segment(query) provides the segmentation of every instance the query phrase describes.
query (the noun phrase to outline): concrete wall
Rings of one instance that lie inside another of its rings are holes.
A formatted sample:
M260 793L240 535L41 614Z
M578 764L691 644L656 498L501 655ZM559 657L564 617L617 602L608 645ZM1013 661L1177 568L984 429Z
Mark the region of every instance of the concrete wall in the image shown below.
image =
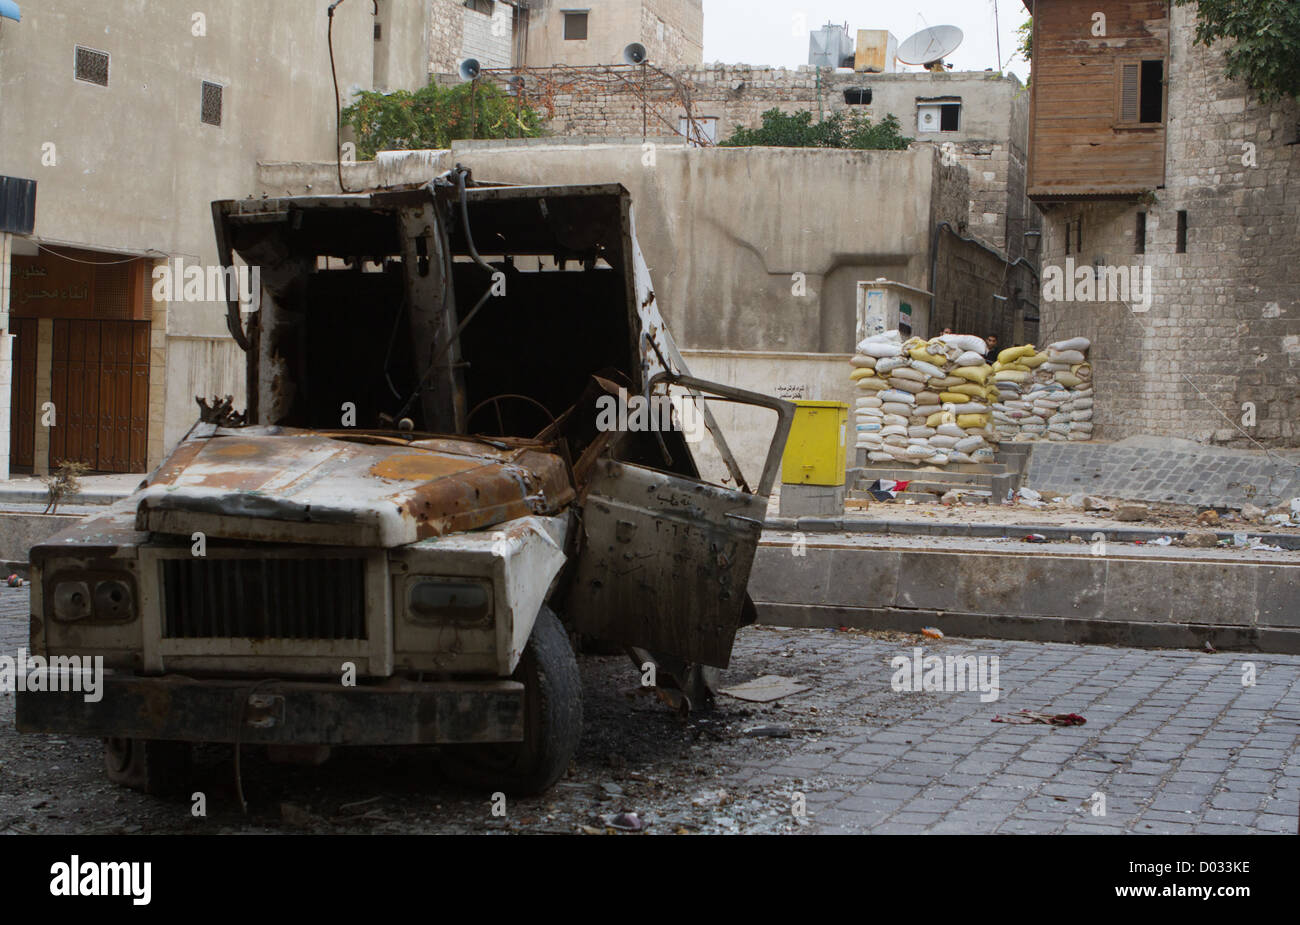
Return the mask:
M68 0L45 0L24 10L23 22L4 21L0 44L0 173L39 180L34 239L207 265L217 262L210 209L212 199L248 197L257 187L257 160L274 158L324 160L334 156L335 108L326 40L326 3L268 4L259 0L230 0L206 12L205 35L198 35L189 8L166 17L141 15L139 2L106 0L88 6ZM387 9L386 62L376 68L372 6L354 2L337 8L333 32L339 84L346 100L354 89L371 87L377 73L391 86L401 81L424 82L425 11ZM166 375L153 378L150 386L188 382L209 394L222 386L238 352L225 329L225 305L212 302L177 302L154 312L154 345L165 354ZM108 87L73 80L73 48L79 44L111 54ZM196 417L193 396L168 390L161 435L168 446L180 437ZM200 123L200 86L205 79L224 85L222 125ZM192 368L193 356L166 350L173 338L212 338L206 367ZM33 241L15 238L14 253L35 253Z
M672 73L690 93L693 116L716 121L717 140L729 138L737 127L757 127L765 110L857 113L878 121L891 114L900 120L904 135L941 146L948 160L965 166L971 174L967 208L953 222L1015 258L1023 254L1024 232L1038 227L1038 212L1024 197L1029 93L1014 76L1002 77L991 72L859 74L829 69L752 67L744 64L675 69ZM645 123L651 136L677 132L685 110L680 95L666 79L651 74L652 88L643 104L640 69L625 69L621 79L576 80L570 70L534 73L529 95L548 117L547 127L553 134L572 137L639 136ZM936 98L959 99L962 105L960 128L954 132L918 132L917 105ZM870 89L871 104L847 104L844 94L847 89Z
M1118 203L1062 204L1047 207L1044 231L1044 264L1064 264L1066 224L1082 219L1083 253L1072 256L1088 264L1151 267L1155 291L1150 311L1135 313L1126 302L1043 301L1043 339L1085 335L1093 340L1095 436L1110 440L1143 433L1231 445L1300 445L1300 145L1296 145L1300 103L1260 106L1241 83L1226 80L1221 49L1193 46L1194 14L1189 7L1172 8L1165 189L1157 190L1150 204ZM1136 215L1147 213L1146 255L1135 254ZM1189 214L1186 253L1176 252L1177 212ZM1247 402L1255 406L1256 424L1239 429ZM1242 163L1250 144L1257 166Z

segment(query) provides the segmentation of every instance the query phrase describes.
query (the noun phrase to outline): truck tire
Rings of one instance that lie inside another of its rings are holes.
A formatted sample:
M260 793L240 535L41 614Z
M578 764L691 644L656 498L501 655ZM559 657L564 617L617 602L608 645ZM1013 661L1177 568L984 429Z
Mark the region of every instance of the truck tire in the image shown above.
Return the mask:
M543 605L512 679L524 683L524 740L520 742L448 746L441 749L440 762L443 773L454 782L472 789L523 796L539 794L549 789L565 772L578 745L582 728L582 691L578 666L563 625L549 608Z
M182 792L189 780L191 747L189 742L122 738L106 738L104 742L104 759L107 778L114 783L152 795L172 795Z

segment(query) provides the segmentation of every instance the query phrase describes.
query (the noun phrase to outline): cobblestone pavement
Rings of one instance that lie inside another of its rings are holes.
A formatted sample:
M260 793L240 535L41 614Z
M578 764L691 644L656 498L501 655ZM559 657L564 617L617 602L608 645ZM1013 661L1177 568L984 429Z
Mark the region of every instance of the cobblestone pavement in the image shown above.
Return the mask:
M1296 833L1300 781L1300 657L1119 648L769 628L743 629L723 687L760 675L779 673L812 687L772 705L744 703L723 695L714 711L683 721L653 697L637 696L635 671L621 658L583 657L586 721L583 742L569 775L548 796L519 803L506 820L490 816L484 796L451 790L419 756L395 758L373 750L308 769L277 767L250 756L244 760L250 815L234 810L227 754L199 769L196 787L211 794L210 818L194 820L187 804L123 791L104 782L96 741L15 735L12 694L0 694L0 829L22 832L134 832L265 831L607 831L601 822L619 811L637 811L653 832L952 833ZM983 704L979 692L894 692L892 657L911 657L916 645L928 655L997 657L1000 700ZM0 655L14 655L26 639L26 592L0 589ZM1082 714L1084 726L1007 725L990 720L1021 708ZM807 802L807 817L795 817L800 793ZM1242 684L1253 666L1255 684Z
M1242 450L1204 446L1186 440L1141 436L1113 443L1035 441L1023 483L1033 488L1064 493L1083 492L1110 497L1191 505L1240 507L1246 503L1268 508L1300 495L1300 459L1294 450Z

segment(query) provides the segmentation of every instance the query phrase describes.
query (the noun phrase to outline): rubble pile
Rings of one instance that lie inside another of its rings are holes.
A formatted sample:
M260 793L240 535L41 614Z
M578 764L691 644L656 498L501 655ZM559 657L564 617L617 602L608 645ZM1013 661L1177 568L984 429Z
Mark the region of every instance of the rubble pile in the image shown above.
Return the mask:
M855 406L856 447L866 450L871 462L939 465L993 461L997 434L992 425L992 405L1001 398L994 382L995 370L985 359L986 345L981 338L971 335L945 334L927 341L915 336L904 341L897 329L868 337L858 344L851 375L861 393Z
M1091 364L1086 360L1091 341L1082 337L1055 342L1040 352L1031 345L1008 348L1000 352L993 366L993 381L998 394L992 409L994 427L1001 440L1019 442L1044 439L1060 441L1091 440L1093 397Z

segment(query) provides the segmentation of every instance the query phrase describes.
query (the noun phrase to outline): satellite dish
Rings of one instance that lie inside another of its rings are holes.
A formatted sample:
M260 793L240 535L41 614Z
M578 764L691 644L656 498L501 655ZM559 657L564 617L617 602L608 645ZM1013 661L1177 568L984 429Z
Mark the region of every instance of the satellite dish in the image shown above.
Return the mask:
M963 33L957 26L941 25L924 29L905 40L898 48L896 55L897 60L905 64L926 66L931 69L937 69L943 66L943 59L958 48L963 38Z
M459 63L458 72L462 80L471 81L475 79L480 75L481 69L479 61L473 58L466 58Z
M642 44L633 42L627 45L623 50L623 58L625 63L632 65L644 64L647 59L647 53L646 49Z

